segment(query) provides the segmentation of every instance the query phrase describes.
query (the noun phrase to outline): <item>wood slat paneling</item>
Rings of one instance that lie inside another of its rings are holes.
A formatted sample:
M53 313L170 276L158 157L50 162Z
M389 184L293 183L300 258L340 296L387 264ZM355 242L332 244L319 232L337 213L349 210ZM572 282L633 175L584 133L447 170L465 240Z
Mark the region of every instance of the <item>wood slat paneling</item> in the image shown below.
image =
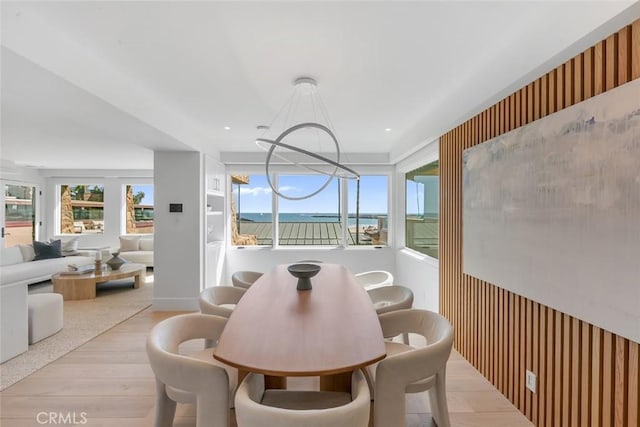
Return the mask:
M581 323L577 318L572 318L571 321L572 334L571 367L571 389L568 402L570 402L571 413L570 417L571 417L570 425L573 427L580 427L581 406L580 393L582 382L582 370L583 358L581 357L582 343L581 339L582 339Z
M567 427L571 425L571 411L570 409L572 385L571 380L571 363L572 355L571 350L572 340L571 317L568 315L564 314L561 316L562 320L562 350L561 354L562 360L562 380L560 385L561 393L561 399L559 405L561 409L561 425Z
M581 356L582 362L581 370L582 374L582 382L580 391L581 411L581 426L586 426L590 425L591 415L591 385L592 371L591 366L593 361L592 354L592 326L583 322L582 326L582 352Z
M628 408L626 404L628 400L628 383L629 353L629 342L621 337L615 337L615 379L614 388L615 392L614 407L614 426L626 426L628 421Z
M461 262L462 244L462 176L461 159L463 150L640 77L640 19L549 72L442 136L440 142L441 182L440 201L441 210L440 233L440 310L455 325L455 347L493 384L537 426L640 426L640 344L636 343L481 280L463 274ZM535 394L525 388L525 370L532 370L537 376L537 389Z
M593 61L595 49L593 48L588 48L583 54L583 76L584 82L582 87L583 93L583 99L587 99L593 96L594 92L594 61Z
M638 52L638 46L640 46L640 20L633 22L631 29L631 45L629 48L629 58L631 58L631 80L635 79L640 78L640 55Z
M602 368L602 374L603 378L602 385L602 426L608 426L613 425L614 413L614 383L615 377L614 373L615 365L615 336L611 333L607 331L603 331L603 345Z
M618 32L617 60L618 64L618 84L620 85L626 83L631 80L632 61L630 61L631 42L632 38L631 27L626 27Z
M526 359L525 363L527 369L533 372L538 372L536 367L537 359L536 351L537 351L537 335L533 335L537 333L537 325L534 331L534 325L537 320L537 315L534 320L533 309L533 304L531 300L527 300L523 298L525 300L526 308L526 341L525 345L526 349ZM526 389L524 390L525 396L525 401L524 412L528 419L533 419L533 393ZM535 342L534 340L534 336L536 336Z
M573 69L573 103L577 103L582 101L583 99L583 54L579 54L574 60Z
M547 343L546 352L546 400L545 404L546 408L545 419L545 425L549 426L553 425L554 419L554 378L555 344L554 340L555 336L554 331L555 318L553 309L546 308Z
M606 44L605 40L595 45L594 50L594 55L593 59L594 67L594 96L603 92L606 85L605 79L606 71L605 62Z
M640 344L631 342L629 343L628 362L629 360L628 370L628 387L627 389L628 427L640 425L640 348Z
M617 40L618 42L617 34L613 34L605 40L605 46L606 44L605 53L605 90L609 90L617 86L618 82L618 63Z

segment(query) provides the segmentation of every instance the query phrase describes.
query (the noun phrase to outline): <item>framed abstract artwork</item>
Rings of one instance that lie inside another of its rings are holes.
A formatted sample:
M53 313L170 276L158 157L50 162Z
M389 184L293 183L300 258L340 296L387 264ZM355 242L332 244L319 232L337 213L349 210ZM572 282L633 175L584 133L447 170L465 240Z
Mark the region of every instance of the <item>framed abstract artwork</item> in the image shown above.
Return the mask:
M640 80L636 80L468 149L463 154L463 272L501 287L640 343Z

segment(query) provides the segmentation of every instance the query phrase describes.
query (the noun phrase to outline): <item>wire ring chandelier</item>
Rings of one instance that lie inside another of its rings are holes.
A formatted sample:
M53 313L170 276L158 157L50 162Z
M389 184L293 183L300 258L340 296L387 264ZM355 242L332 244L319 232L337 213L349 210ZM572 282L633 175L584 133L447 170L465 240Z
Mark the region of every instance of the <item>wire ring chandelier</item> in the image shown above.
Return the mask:
M285 199L295 201L310 198L321 192L336 178L359 179L359 174L352 169L340 163L340 147L334 132L328 126L315 122L308 121L288 127L276 139L264 138L256 138L256 144L268 152L265 163L266 179L273 192L278 196ZM273 182L271 175L271 163L274 156L286 162L326 176L328 177L319 188L304 196L290 196L282 193ZM286 137L294 133L307 129L311 129L326 134L335 145L336 155L336 161L321 154L283 142ZM323 170L312 165L289 159L278 153L278 148L287 150L321 162L331 167L332 171ZM297 91L303 85L312 88L312 95L316 95L316 83L314 79L307 77L302 77L293 81ZM325 114L327 123L330 123L323 105L319 100L319 110ZM317 109L314 104L314 112Z

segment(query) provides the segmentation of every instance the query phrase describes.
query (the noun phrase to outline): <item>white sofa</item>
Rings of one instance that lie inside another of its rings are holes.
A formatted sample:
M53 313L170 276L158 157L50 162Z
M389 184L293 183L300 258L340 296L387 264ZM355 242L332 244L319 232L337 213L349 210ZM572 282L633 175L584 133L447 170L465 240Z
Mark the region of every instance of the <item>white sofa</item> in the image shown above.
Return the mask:
M94 258L82 256L76 256L38 260L34 260L35 254L32 247L27 245L20 245L12 247L0 249L0 363L5 361L27 350L28 346L28 314L27 293L28 285L50 279L52 274L65 270L68 264L84 265L94 263Z
M153 267L154 261L154 248L153 235L145 236L125 235L120 237L120 257L131 263L145 264L148 267Z

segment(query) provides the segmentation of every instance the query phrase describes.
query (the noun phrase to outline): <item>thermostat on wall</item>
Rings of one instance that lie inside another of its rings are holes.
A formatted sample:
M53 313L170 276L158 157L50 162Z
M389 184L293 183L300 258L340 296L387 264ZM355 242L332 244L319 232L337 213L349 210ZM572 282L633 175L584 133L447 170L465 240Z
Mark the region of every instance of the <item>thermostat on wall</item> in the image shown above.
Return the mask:
M169 207L169 211L172 212L183 212L183 204L181 203L170 203Z

